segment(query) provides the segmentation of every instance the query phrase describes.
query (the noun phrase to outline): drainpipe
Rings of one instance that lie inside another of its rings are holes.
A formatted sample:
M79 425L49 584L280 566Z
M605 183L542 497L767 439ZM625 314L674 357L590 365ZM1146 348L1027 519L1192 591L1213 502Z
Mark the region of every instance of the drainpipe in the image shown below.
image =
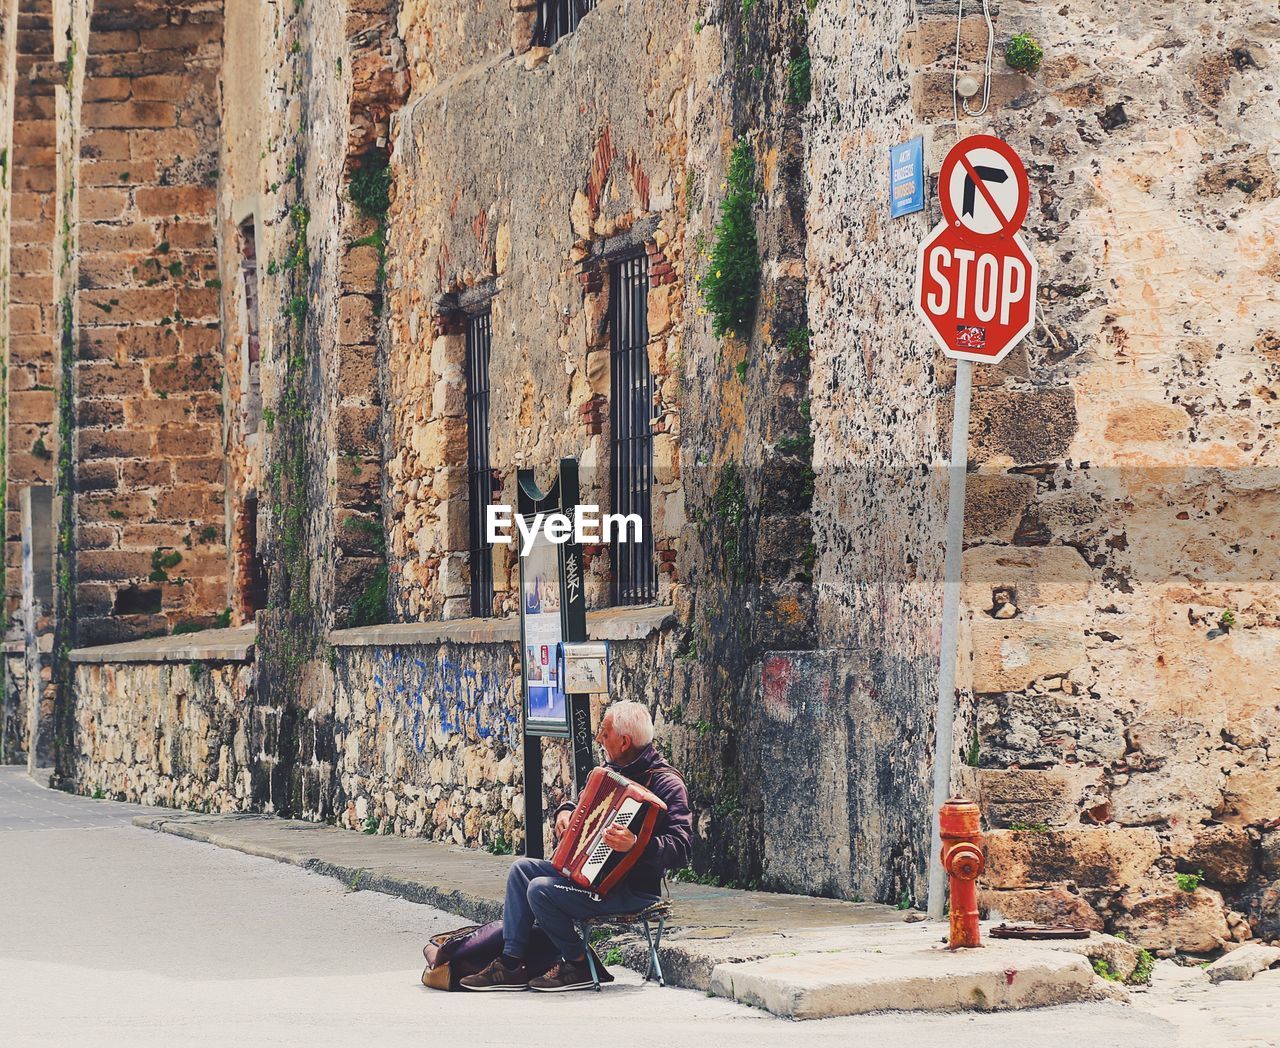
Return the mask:
M939 815L949 796L954 735L956 665L963 545L963 526L968 450L968 438L973 362L958 359L956 367L944 568L944 594L937 706L936 710L934 768L930 814L931 839L928 873L928 914L931 919L942 919L945 907L946 873L942 864L942 844L939 826Z

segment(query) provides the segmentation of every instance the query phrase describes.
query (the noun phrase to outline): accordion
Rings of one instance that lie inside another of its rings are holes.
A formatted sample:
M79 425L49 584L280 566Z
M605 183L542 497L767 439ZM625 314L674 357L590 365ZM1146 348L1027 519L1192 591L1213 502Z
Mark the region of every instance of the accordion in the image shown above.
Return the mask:
M577 884L604 895L622 880L639 859L652 836L659 813L666 810L665 803L646 788L607 768L595 768L589 774L567 829L552 858L552 863L560 873ZM626 852L615 851L603 839L604 831L611 826L627 829L637 836L636 844Z

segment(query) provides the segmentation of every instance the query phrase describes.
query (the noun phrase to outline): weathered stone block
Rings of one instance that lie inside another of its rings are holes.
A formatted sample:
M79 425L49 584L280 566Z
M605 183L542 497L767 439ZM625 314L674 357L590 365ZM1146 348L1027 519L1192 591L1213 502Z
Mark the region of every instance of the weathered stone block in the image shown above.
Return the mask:
M1222 897L1215 891L1201 887L1190 893L1173 887L1164 891L1149 891L1135 890L1125 893L1121 898L1122 912L1113 919L1116 930L1124 932L1133 941L1150 950L1171 948L1195 952L1205 952L1217 949L1223 941L1230 938Z
M1061 888L1043 889L1019 889L999 891L982 890L979 894L979 905L992 920L1001 919L1013 922L1022 922L1097 931L1101 931L1105 924L1084 897Z
M345 345L374 342L376 338L376 319L372 299L363 295L343 295L339 303L339 343Z
M163 520L190 520L204 523L220 516L222 503L220 492L216 498L213 493L202 487L181 486L161 493L156 498L156 517Z
M1234 950L1210 964L1206 971L1211 983L1215 984L1226 981L1246 981L1280 962L1280 947L1251 943Z
M115 490L118 486L120 478L118 464L107 461L85 462L75 464L75 476L77 489L82 492Z
M1157 770L1137 772L1111 791L1111 815L1121 825L1159 825L1168 823L1176 827L1196 824L1212 815L1222 804L1222 777L1220 769L1178 759Z
M174 105L166 102L132 100L123 102L85 103L82 108L82 119L86 128L119 128L128 129L137 128L158 129L173 128L178 120Z
M1190 426L1190 417L1185 409L1171 405L1155 403L1129 402L1122 408L1114 412L1108 420L1105 433L1106 438L1121 446L1144 443L1167 441Z
M117 161L129 159L130 154L128 133L121 131L85 129L82 134L81 143L81 158Z
M84 459L121 458L134 458L149 455L152 450L152 438L149 433L132 430L81 430L76 436L76 445L79 456Z
M913 85L913 99L916 116L923 121L951 120L953 112L954 89L951 69L921 73ZM990 105L992 110L1005 106L1024 95L1038 91L1035 81L1019 73L993 71L991 76Z
M118 397L124 395L141 395L144 391L142 366L135 364L124 365L93 362L76 364L77 394L86 398Z
M1147 873L1161 853L1159 839L1153 831L1141 829L1125 830L1082 829L1078 830L1026 831L994 830L986 837L987 868L982 882L990 888L1020 888L1059 882L1072 882L1084 887L1122 886L1136 883Z
M167 462L151 460L127 461L122 464L122 473L125 484L135 487L148 487L169 486L173 481L173 466Z
M1086 780L1098 776L1085 770L1060 768L1045 770L978 770L979 802L987 819L996 827L1008 827L1012 822L1027 825L1043 824L1055 827L1078 821L1080 804Z
M143 187L136 190L134 196L140 214L144 217L173 217L181 215L202 215L210 213L216 204L216 194L212 188L193 185L179 186L161 186Z
M191 458L216 454L220 449L220 435L211 427L205 427L188 425L165 425L156 431L156 450L160 455L176 458ZM187 475L183 478L189 480L195 479ZM185 472L185 466L178 467Z
M1022 619L997 620L980 613L972 621L973 653L973 688L977 693L1021 691L1040 678L1053 675L1064 675L1087 661L1083 641L1077 626L1038 622Z
M151 557L149 553L130 551L113 551L93 550L81 552L77 558L77 568L80 579L85 581L145 578L151 570Z
M376 289L379 269L381 265L378 249L370 245L348 247L343 253L340 265L339 278L343 290L366 293L373 293Z
M197 134L190 129L172 127L162 130L139 132L129 132L130 158L148 160L171 161L176 156L192 156L199 153L201 144Z
M381 413L379 408L344 406L338 409L337 432L337 445L340 452L360 454L375 454L379 446L379 428Z
M1223 792L1235 817L1245 824L1257 825L1270 822L1280 817L1280 762L1260 760L1256 762L1228 768Z
M1001 388L975 389L973 395L970 446L971 461L979 463L998 458L1017 464L1031 464L1055 460L1065 455L1078 426L1075 395L1072 389L1016 390Z

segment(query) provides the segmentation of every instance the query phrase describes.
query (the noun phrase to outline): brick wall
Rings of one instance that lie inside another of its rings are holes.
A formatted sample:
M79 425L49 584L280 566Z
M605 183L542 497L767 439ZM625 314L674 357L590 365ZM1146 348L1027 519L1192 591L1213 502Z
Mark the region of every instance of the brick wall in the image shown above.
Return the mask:
M93 12L88 48L79 173L79 358L76 365L77 606L83 645L122 640L192 622L210 625L227 603L223 496L220 298L214 224L218 162L218 82L222 29L219 3L142 3L101 0Z
M53 0L24 0L18 5L11 186L8 402L6 527L6 611L13 616L21 596L21 527L19 505L21 489L31 484L51 484L57 445L55 418L55 341L57 322L53 293L53 256L56 224L55 91L62 74L53 61Z

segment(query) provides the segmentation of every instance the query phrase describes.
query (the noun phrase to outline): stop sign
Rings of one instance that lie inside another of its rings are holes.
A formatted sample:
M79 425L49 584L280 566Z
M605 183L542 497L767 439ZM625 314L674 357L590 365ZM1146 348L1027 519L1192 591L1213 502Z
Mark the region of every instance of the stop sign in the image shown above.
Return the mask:
M939 176L939 202L944 217L923 241L918 252L915 308L947 357L991 363L999 362L1033 326L1038 272L1036 260L1017 232L1028 210L1030 188L1022 161L1008 144L989 135L975 135L958 142L943 161Z
M993 363L1001 360L1034 325L1034 308L1038 269L1035 259L1017 235L983 244L966 238L958 231L944 222L938 224L921 245L918 262L916 309L948 357Z

